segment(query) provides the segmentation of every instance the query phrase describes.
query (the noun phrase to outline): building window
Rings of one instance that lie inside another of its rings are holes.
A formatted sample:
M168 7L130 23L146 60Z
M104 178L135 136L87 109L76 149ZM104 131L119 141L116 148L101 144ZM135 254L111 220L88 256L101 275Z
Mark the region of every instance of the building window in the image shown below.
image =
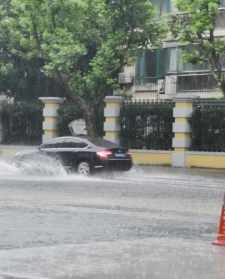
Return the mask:
M221 0L221 7L225 7L225 0Z
M171 11L171 0L151 0L151 1L159 15L162 15L163 13L167 13Z
M208 69L207 64L205 63L201 63L197 64L189 63L185 61L183 56L184 48L185 47L179 47L181 48L177 48L177 72L179 73L192 72L203 71L207 71ZM191 51L191 47L189 47L189 51Z
M165 77L165 76L168 71L170 64L169 57L170 49L165 48L163 49L158 49L153 51L149 50L146 50L141 53L140 54L137 60L136 67L136 81L139 83L147 83L148 80L152 78L156 79L160 79Z
M184 60L183 55L183 47L172 47L170 48L166 48L154 50L154 51L150 50L146 50L140 53L137 60L136 67L136 83L140 83L143 84L148 83L149 80L154 79L159 80L157 79L162 79L168 74L178 74L203 71L209 70L206 64L196 64L188 63Z

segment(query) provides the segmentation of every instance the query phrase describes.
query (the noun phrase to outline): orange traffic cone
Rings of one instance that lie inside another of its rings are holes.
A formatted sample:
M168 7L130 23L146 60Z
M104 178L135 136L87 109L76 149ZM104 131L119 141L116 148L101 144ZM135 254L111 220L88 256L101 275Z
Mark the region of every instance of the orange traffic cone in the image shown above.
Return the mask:
M218 232L217 238L213 243L214 245L225 246L225 196L224 194L224 199L223 206L221 212L220 222Z

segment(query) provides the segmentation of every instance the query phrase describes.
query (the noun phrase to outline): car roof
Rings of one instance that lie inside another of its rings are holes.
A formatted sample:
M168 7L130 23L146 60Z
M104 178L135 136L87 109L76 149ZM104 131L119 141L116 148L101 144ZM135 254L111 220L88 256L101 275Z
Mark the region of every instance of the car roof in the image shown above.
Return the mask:
M49 140L43 143L42 146L48 144L60 143L72 141L70 142L78 142L83 141L87 142L86 140L79 137L71 136L66 136L62 137L57 137Z
M78 142L83 141L87 143L95 146L102 147L113 148L118 147L118 145L114 143L109 141L102 138L93 138L86 136L62 136L64 137L59 137L51 139L42 144L43 145L47 144L51 144L71 141L74 142Z
M62 142L70 140L73 141L80 140L80 139L79 137L71 136L65 136L61 137L57 137L49 140L44 143L49 143Z

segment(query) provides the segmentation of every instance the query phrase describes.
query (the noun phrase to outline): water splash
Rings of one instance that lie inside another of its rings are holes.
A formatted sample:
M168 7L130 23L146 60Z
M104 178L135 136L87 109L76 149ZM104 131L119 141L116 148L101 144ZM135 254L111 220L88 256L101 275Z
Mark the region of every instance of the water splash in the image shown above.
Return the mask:
M12 175L18 175L20 171L19 170L15 165L11 163L6 161L0 160L0 176L3 177L1 176Z
M18 165L18 162L14 162L17 166L22 174L28 175L32 175L49 176L65 176L68 174L67 173L60 161L50 157L44 155L36 154L32 159L32 157L23 161L23 159Z
M16 158L11 161L8 161L0 160L0 176L3 177L10 177L29 176L41 176L39 177L46 176L64 176L68 175L65 169L61 163L57 160L53 158L43 155L37 155L29 157L25 160Z

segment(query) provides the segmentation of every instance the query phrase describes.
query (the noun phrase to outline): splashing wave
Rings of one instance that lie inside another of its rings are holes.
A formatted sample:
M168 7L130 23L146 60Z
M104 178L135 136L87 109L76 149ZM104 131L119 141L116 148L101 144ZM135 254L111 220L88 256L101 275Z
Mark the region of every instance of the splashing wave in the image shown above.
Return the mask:
M19 153L19 156L18 156L11 161L6 161L0 160L0 176L13 176L26 175L37 176L35 175L44 176L66 176L67 174L66 170L65 169L59 161L53 158L44 155L34 154L25 158L25 160L22 154L21 157Z

